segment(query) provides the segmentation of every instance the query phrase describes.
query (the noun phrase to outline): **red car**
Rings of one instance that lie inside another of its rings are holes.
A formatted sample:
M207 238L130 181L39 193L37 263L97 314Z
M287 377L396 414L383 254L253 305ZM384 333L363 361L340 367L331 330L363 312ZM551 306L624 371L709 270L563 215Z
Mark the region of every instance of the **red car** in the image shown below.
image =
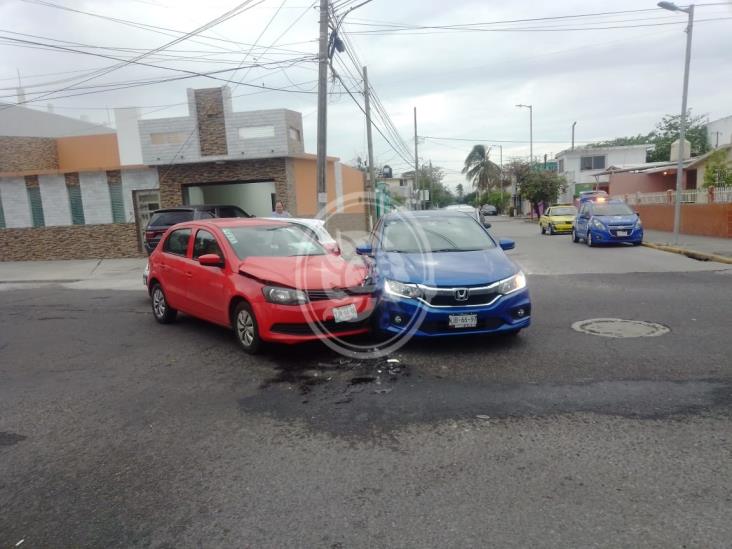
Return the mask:
M366 270L326 251L320 244L289 223L273 220L253 219L210 219L177 224L168 230L150 256L146 283L151 296L153 313L159 323L173 322L178 311L234 329L237 340L246 352L257 353L263 341L290 344L322 338L360 334L368 331L368 320L374 305L370 292L364 285Z

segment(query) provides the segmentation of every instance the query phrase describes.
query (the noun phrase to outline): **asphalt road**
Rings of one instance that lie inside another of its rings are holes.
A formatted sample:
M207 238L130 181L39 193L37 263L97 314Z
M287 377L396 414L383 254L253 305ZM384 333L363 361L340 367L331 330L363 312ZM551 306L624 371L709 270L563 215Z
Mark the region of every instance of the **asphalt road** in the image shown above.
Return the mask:
M528 273L534 306L533 325L516 339L476 338L409 344L391 356L400 362L346 360L320 344L272 349L256 359L240 353L230 332L187 317L168 327L154 323L144 291L76 290L51 286L0 290L0 547L90 547L729 547L732 532L732 349L729 312L732 308L732 268L643 248L592 249L571 243L568 236L540 237L534 224L498 219L494 233L517 240L513 256ZM609 317L656 322L671 328L668 334L652 338L609 339L576 332L570 326L578 320Z

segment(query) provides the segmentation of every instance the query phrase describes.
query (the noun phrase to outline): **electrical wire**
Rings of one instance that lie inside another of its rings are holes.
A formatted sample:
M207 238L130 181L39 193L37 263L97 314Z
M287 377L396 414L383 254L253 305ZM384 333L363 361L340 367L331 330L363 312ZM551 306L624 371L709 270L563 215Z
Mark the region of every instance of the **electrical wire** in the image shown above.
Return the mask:
M254 0L245 0L232 9L202 25L190 32L149 51L140 54L132 59L124 61L101 70L97 73L89 76L76 83L76 85L82 84L115 71L132 64L137 63L146 57L182 42L189 38L194 36L240 14L249 9ZM57 91L62 92L71 89L75 85L69 85ZM35 99L38 100L58 92L49 92ZM260 3L265 0L260 0L256 3ZM17 104L22 104L26 101L22 101Z

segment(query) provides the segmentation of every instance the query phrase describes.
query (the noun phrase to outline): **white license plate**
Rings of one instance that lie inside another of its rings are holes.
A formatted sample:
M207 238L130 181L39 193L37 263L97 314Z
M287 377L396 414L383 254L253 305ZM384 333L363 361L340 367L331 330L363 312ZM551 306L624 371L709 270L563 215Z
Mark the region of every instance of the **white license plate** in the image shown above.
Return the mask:
M617 231L616 235L620 237L624 237L628 236L628 231Z
M335 308L333 310L334 319L336 323L345 322L351 321L357 318L357 310L355 304L352 304L341 307Z
M449 327L454 328L471 328L477 326L477 314L464 314L462 315L449 315Z

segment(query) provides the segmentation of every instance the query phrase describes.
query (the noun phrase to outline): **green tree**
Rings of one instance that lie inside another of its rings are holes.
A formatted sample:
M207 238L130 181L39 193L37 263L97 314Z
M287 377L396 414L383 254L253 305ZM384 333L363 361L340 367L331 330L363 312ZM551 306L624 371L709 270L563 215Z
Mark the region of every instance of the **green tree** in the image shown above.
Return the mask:
M671 144L680 137L680 115L666 115L656 126L653 135L653 141L654 149L648 153L648 161L652 162L670 160L670 154ZM704 115L693 116L689 110L686 117L686 139L691 143L691 155L696 156L706 153L709 149L706 127L708 120Z
M464 187L462 183L458 183L456 187L457 198L458 202L462 202L464 195Z
M462 173L466 175L466 179L471 182L476 191L480 194L497 184L500 178L500 167L489 159L490 149L483 145L479 144L474 146L466 158L464 163L464 167Z
M445 176L444 171L441 167L425 163L420 166L417 183L415 190L422 189L431 189L429 205L431 207L438 208L455 202L455 198L453 194L442 182ZM402 178L414 179L414 170L402 173Z
M646 159L648 162L669 161L671 144L680 137L680 115L666 115L656 125L653 131L645 135L641 134L588 144L588 147L595 148L603 147L648 144L649 148ZM706 128L708 120L705 115L694 116L689 109L686 118L686 138L690 143L692 156L704 154L709 150Z
M507 193L499 191L491 191L485 200L485 203L493 205L502 213L505 211L510 202L510 195Z
M523 181L520 190L521 196L530 201L537 216L541 214L539 207L542 203L546 205L555 203L560 193L566 189L566 180L554 172L546 171L531 171Z
M732 186L732 163L729 159L729 150L725 148L712 153L707 160L704 169L704 181L703 186L707 188L713 185L715 188Z

